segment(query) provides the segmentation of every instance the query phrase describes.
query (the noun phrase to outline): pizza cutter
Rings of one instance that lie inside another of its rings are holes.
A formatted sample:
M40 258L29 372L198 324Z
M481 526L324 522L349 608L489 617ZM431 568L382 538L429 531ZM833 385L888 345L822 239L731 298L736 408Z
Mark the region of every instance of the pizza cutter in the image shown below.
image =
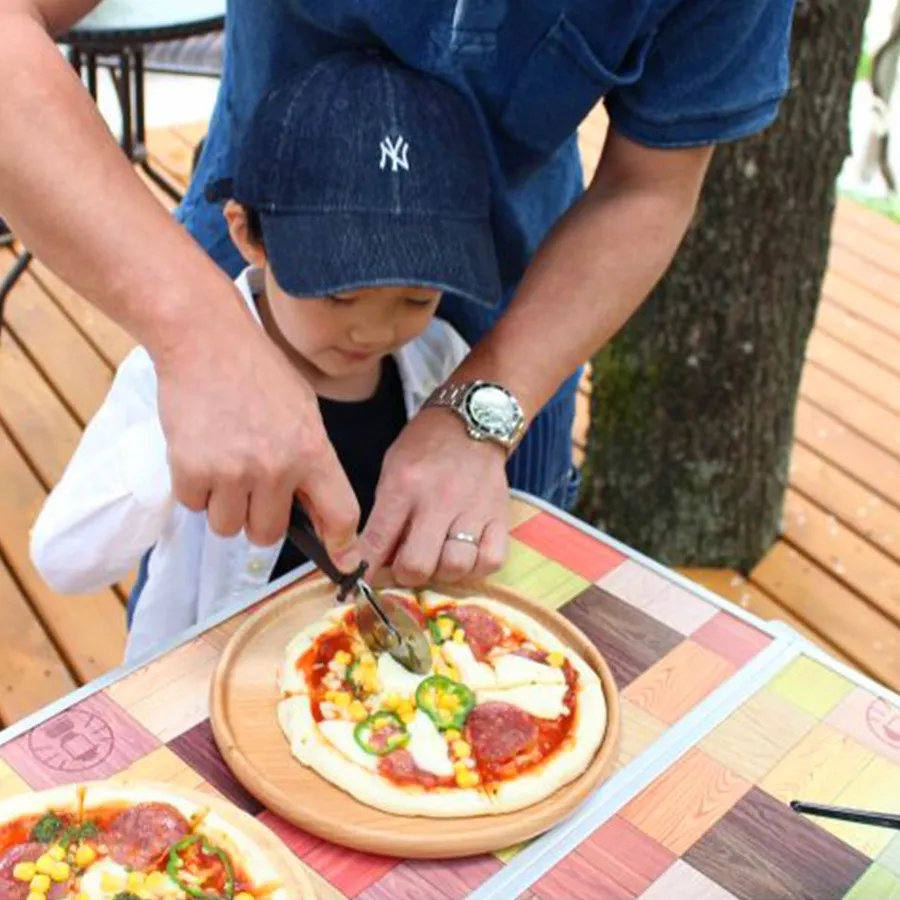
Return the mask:
M357 627L366 645L374 652L387 652L408 670L421 675L429 672L432 664L430 645L424 631L404 606L389 596L378 593L362 578L369 567L364 560L353 573L344 573L334 564L317 534L305 510L295 501L293 505L287 537L298 549L320 568L337 587L337 599L341 604L353 595L355 601Z

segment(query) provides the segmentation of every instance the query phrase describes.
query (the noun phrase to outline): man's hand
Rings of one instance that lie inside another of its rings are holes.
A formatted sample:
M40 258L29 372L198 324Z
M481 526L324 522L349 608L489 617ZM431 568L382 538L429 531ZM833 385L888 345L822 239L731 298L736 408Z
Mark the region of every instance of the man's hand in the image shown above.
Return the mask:
M353 548L359 517L358 503L324 430L314 392L249 318L225 326L239 333L223 334L222 323L209 325L210 334L198 334L183 347L157 361L161 419L168 442L174 492L178 500L192 510L207 510L211 529L220 535L233 535L245 526L250 540L261 546L269 546L284 534L288 524L292 497L297 494L338 566L349 571L360 559Z
M376 569L389 564L396 582L406 586L421 586L431 580L453 582L468 577L483 577L502 566L508 552L509 502L505 451L491 443L479 443L469 438L461 421L449 409L425 409L408 424L386 456L377 490L375 506L360 541L361 555ZM478 545L447 538L459 532L475 536Z

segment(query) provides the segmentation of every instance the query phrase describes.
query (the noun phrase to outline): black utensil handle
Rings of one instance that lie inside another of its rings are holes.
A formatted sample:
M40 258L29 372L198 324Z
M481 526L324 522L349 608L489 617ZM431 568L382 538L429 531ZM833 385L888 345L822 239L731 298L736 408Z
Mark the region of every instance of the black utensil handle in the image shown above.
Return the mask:
M819 816L827 818L861 824L900 829L900 816L888 813L872 812L841 807L830 806L816 803L795 800L790 802L791 809L799 813Z
M327 577L339 587L338 599L343 601L366 569L367 564L363 563L352 573L348 574L341 571L333 562L318 536L308 515L301 505L295 501L292 508L291 521L288 533L289 539L313 562L322 570Z

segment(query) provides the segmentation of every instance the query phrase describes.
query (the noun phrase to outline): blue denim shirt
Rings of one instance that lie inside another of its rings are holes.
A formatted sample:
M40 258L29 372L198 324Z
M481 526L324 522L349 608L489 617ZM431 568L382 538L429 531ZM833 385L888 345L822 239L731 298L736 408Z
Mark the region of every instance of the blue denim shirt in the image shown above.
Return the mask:
M582 120L604 96L614 128L639 143L660 148L705 145L748 135L771 123L787 86L789 33L794 0L377 0L228 0L225 65L222 86L197 174L179 215L210 255L234 277L243 265L228 238L220 208L204 202L202 188L210 179L230 176L236 139L256 102L279 79L333 51L368 45L382 45L406 63L451 83L471 99L483 125L493 173L493 225L507 304L530 258L550 227L581 193L583 179L574 133ZM577 372L539 415L509 466L511 484L563 506L570 505L575 488L570 449ZM500 314L447 296L440 312L473 344Z

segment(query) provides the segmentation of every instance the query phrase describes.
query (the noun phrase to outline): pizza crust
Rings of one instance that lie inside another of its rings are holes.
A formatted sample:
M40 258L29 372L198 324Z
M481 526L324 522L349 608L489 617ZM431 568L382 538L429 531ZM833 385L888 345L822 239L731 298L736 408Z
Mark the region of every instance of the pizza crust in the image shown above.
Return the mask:
M42 816L49 812L79 814L79 787L75 785L68 785L34 794L19 794L0 801L0 825L27 816Z

